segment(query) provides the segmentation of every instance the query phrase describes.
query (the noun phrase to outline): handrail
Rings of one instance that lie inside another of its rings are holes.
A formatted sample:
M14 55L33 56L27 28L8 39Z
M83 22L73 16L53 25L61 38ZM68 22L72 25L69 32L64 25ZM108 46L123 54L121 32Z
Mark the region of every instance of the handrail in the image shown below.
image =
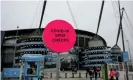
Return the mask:
M27 51L45 51L47 49L45 48L34 48L30 49L22 49L15 52L17 53Z
M52 64L56 64L56 62L46 62L44 63L48 65Z
M81 63L86 62L86 63L91 62L95 62L102 61L106 62L104 61L112 61L112 59L97 59L95 60L86 60L81 62Z
M25 42L17 44L17 46L24 45L36 44L45 44L42 42Z
M89 57L87 58L92 57L99 57L103 56L101 57L107 56L111 56L111 54L99 54L97 55L92 55L82 56L82 58Z
M83 53L88 52L111 52L113 50L88 50L87 52L87 50Z
M22 42L24 43L14 44L10 44L4 43L3 46L17 46L28 45L41 44L45 44L42 42Z
M83 67L90 67L97 66L101 66L101 64L95 64L93 65L83 65Z

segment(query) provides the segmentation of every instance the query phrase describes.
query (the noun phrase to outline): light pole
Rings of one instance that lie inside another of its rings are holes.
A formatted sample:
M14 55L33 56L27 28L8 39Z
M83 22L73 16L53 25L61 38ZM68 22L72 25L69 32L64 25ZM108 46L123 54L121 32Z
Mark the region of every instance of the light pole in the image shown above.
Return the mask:
M13 57L14 55L13 59L14 57L13 68L15 64L15 57L16 49L17 41L18 37L17 39L18 35L18 30L19 26L17 26L16 39L16 41L14 50Z
M129 40L126 40L128 48L128 51L129 59L131 62L131 56L130 49Z

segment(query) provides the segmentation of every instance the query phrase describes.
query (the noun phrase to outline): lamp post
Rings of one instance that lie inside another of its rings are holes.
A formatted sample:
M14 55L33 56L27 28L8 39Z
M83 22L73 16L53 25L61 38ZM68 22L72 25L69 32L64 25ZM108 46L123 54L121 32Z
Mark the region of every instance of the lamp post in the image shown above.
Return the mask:
M128 51L129 59L131 62L131 56L130 49L129 40L126 40L128 48Z
M15 64L15 57L16 49L17 41L18 37L17 39L18 35L18 30L19 26L17 26L16 39L16 41L14 50L13 57L14 55L13 59L14 57L13 68Z

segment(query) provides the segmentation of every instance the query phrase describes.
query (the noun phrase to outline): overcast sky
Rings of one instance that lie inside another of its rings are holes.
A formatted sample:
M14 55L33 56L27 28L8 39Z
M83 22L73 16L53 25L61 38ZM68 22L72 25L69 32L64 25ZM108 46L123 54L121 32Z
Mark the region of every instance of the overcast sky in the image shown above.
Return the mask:
M62 19L67 21L72 24L75 29L79 29L89 31L94 33L96 32L99 15L102 1L90 1L84 0L86 1L79 0L77 1L69 1L70 6L72 10L75 20L76 20L77 27L75 27L76 25L75 25L71 14L67 3L66 1L48 1L47 4L46 9L44 13L44 17L42 25L42 28L44 28L49 21L57 19ZM3 30L13 30L17 28L18 25L20 29L38 28L40 19L41 12L43 4L43 1L35 1L29 0L31 1L2 1L1 4L1 28ZM107 44L107 45L112 47L115 43L118 30L119 18L118 5L116 1L106 1L104 7L103 11L103 15L101 21L99 32L98 34L104 38L106 40ZM128 50L127 44L126 40L129 40L129 44L132 55L133 57L133 43L130 41L133 41L133 27L129 22L124 12L123 27L124 29L126 50ZM125 7L125 9L130 19L132 24L133 24L133 1L120 1L121 5L121 7ZM121 39L121 35L119 41L119 46L122 47Z

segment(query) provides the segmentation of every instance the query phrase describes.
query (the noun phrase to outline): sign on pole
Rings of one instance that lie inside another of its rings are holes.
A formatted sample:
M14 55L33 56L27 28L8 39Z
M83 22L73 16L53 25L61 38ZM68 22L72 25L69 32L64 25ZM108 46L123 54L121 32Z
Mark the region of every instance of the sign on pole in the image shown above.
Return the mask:
M58 54L57 57L57 76L56 80L60 80L58 79L59 77L59 59L60 61L59 57L59 53L66 52L70 50L74 45L76 41L76 33L74 29L71 24L66 21L62 20L54 20L52 21L46 25L46 26L43 32L43 39L44 43L46 46L48 48L52 51L57 53Z

